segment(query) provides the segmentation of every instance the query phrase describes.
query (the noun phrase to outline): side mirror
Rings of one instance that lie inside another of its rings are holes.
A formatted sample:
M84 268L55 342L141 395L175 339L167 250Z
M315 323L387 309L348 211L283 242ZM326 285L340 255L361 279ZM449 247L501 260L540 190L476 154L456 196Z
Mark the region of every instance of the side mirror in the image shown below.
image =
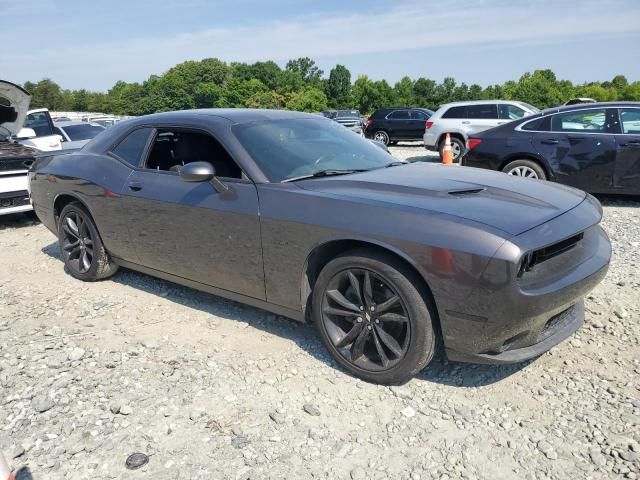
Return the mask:
M216 176L214 167L208 162L198 161L200 162L194 162L188 163L180 168L179 174L182 179L187 182L202 182L207 181L211 183L215 190L219 193L223 193L228 191L229 187L219 180Z
M179 173L182 179L187 182L199 182L210 181L215 175L215 169L209 162L193 162L192 163L188 163L180 168Z
M17 133L15 138L20 139L29 139L34 138L37 136L35 130L34 130L30 128L23 128Z

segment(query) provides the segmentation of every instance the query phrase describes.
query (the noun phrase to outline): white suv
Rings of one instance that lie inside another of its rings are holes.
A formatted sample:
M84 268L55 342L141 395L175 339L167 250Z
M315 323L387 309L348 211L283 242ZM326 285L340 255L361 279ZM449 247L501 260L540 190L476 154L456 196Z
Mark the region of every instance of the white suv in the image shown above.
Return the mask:
M456 102L443 105L436 111L426 123L426 128L424 136L424 142L426 150L437 151L442 155L446 133L450 133L454 160L457 161L464 152L467 139L471 135L526 116L532 115L539 112L537 108L524 102L493 100Z

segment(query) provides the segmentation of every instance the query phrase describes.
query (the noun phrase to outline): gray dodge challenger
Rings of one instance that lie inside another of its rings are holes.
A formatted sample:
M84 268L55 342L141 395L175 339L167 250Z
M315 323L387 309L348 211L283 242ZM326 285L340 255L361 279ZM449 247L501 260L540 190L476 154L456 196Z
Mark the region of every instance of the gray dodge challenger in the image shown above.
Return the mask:
M337 363L361 379L382 384L403 383L425 367L441 347L450 360L483 363L514 363L537 357L575 332L584 320L583 297L604 278L611 255L610 241L599 224L603 212L597 200L577 189L479 169L397 161L383 150L328 119L296 112L232 109L208 109L155 114L120 123L98 135L81 150L40 157L30 170L30 195L38 217L57 237L67 272L78 280L93 281L110 277L121 266L317 325L321 339Z

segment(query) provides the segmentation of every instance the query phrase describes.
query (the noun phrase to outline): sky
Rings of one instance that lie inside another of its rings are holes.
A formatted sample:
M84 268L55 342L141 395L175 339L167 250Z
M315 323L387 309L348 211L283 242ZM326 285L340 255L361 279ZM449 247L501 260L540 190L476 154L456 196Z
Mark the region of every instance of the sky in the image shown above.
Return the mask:
M160 74L179 62L210 57L243 62L274 60L283 67L288 59L306 56L313 58L326 73L338 63L348 66L354 79L361 74L393 83L406 75L415 78L422 76L440 81L446 76L484 86L519 78L524 72L551 67L559 78L577 82L608 80L621 73L631 81L640 80L640 0L311 0L91 0L0 0L0 78L18 83L50 78L65 88L106 91L118 80L142 82L153 74Z

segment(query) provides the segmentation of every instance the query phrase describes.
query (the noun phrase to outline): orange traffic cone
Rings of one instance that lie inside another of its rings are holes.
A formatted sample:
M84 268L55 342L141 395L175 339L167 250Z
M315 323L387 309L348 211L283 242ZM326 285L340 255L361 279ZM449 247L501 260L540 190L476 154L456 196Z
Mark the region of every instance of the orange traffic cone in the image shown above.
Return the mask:
M11 472L7 463L4 457L0 451L0 480L14 480L14 476L12 472Z
M442 164L445 165L452 165L453 163L453 155L450 134L446 132L445 145L443 151L442 160Z

